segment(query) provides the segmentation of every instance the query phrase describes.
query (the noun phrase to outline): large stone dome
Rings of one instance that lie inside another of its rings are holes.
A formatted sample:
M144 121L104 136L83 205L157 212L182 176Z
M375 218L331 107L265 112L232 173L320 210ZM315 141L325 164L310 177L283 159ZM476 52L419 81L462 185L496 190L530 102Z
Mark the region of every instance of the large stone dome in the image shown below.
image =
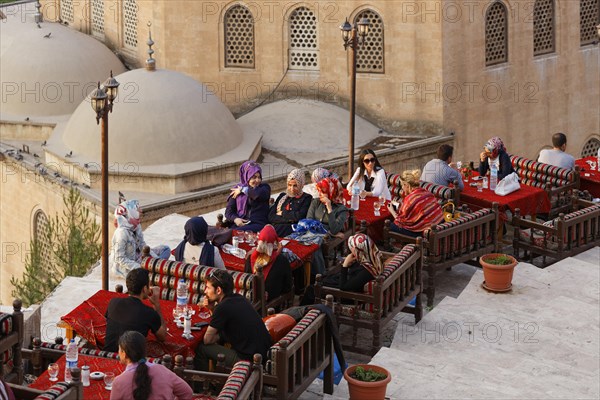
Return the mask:
M120 82L119 93L109 118L109 163L118 163L117 167L132 166L150 166L196 162L211 159L235 149L242 143L243 135L241 128L225 105L202 84L184 74L168 70L154 70L136 69L114 77ZM61 135L64 148L73 151L73 157L88 162L100 162L100 128L96 125L95 114L87 97L74 112Z
M33 11L24 9L25 5L3 8L7 18L0 23L0 80L2 84L2 97L1 110L3 117L25 117L70 115L93 89L96 81L106 79L111 70L116 74L124 73L125 67L109 49L96 39L57 23L42 22L39 25L33 21Z

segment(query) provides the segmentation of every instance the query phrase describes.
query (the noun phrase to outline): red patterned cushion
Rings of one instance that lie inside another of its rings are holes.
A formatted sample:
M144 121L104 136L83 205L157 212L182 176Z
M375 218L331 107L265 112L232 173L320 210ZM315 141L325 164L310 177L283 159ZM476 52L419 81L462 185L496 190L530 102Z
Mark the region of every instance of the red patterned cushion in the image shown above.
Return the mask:
M237 399L239 393L247 380L251 370L251 363L247 361L238 361L234 366L230 373L228 378L217 399L220 400L233 400Z
M39 400L51 400L55 399L65 392L69 389L69 385L65 382L58 382L51 387L42 394L39 395L34 399Z
M3 337L8 335L13 332L13 319L12 314L6 313L0 313L0 337Z

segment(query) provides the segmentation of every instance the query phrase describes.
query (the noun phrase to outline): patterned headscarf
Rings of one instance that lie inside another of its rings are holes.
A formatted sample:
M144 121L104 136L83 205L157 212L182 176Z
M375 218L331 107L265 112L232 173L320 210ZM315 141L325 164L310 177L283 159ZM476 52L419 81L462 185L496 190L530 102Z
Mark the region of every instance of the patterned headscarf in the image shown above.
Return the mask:
M341 185L337 179L333 177L329 177L323 179L317 183L317 188L323 193L330 199L332 203L342 204L344 203L343 194L343 189Z
M351 252L359 263L375 278L383 271L383 265L381 261L381 254L372 239L363 233L352 235L348 240L348 247Z
M116 221L117 227L124 228L131 230L135 230L138 226L140 222L140 215L139 200L128 200L122 202L116 207L114 215Z
M304 172L300 169L294 169L289 173L287 177L287 181L294 180L297 182L300 189L305 185L305 176Z
M493 159L497 158L500 151L502 151L506 152L506 149L501 138L497 137L492 137L492 138L488 140L484 146L491 154L491 158Z
M326 169L321 167L317 167L313 172L311 176L312 183L316 183L315 184L319 182L323 179L328 177L331 176L331 172Z
M250 258L252 267L252 273L256 273L256 266L262 266L265 281L275 260L279 256L280 252L278 245L278 236L273 226L268 223L260 232L258 236L259 242L256 248L252 253Z
M243 187L248 186L249 181L257 172L261 174L262 178L262 171L260 165L253 160L249 160L242 164L239 170L240 182L234 186L235 189ZM246 216L248 199L248 195L242 192L236 198L237 214L242 218Z

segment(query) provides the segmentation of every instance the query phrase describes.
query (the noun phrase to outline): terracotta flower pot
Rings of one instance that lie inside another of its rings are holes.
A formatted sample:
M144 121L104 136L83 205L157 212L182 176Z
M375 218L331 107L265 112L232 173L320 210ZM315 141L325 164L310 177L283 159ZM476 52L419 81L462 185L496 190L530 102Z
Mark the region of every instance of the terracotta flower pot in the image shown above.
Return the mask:
M483 269L484 279L483 287L488 290L495 292L502 292L509 291L512 286L512 280L514 268L518 262L513 256L495 253L485 255L480 258L480 263ZM503 265L493 264L488 261L500 256L505 256L510 259L510 264Z
M359 364L357 365L353 365L347 368L344 373L344 378L347 380L349 389L350 400L384 400L388 383L391 381L391 375L389 371L382 367L374 365ZM387 374L386 378L380 381L372 382L366 382L358 380L352 377L356 368L360 366L366 369L372 369L377 372Z

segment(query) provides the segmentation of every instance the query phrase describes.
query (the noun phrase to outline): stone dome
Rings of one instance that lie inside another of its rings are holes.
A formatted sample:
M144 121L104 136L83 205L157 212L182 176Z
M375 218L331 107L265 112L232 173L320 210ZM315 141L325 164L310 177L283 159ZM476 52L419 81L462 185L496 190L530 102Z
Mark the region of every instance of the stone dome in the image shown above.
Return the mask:
M38 25L33 20L33 13L25 10L21 7L16 7L5 13L8 18L0 23L0 78L3 90L3 99L1 105L2 114L23 117L70 115L92 90L98 80L104 81L112 69L115 74L124 73L125 67L109 49L96 39L57 23L42 22Z
M243 133L228 108L202 84L184 74L168 70L156 70L136 69L115 77L120 84L119 93L109 118L109 162L122 169L125 165L146 166L188 163L211 159L235 149L242 143ZM80 159L99 162L101 153L100 132L88 97L77 108L66 125L61 137L64 147Z

